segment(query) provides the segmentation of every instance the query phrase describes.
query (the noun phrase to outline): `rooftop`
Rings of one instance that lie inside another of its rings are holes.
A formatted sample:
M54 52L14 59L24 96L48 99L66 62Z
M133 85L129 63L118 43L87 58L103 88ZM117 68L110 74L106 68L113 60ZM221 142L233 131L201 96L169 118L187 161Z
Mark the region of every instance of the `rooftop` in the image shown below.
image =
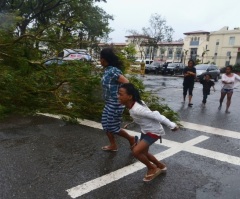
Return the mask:
M195 31L183 33L184 35L188 35L199 34L210 34L210 32L209 31L197 30L199 31Z

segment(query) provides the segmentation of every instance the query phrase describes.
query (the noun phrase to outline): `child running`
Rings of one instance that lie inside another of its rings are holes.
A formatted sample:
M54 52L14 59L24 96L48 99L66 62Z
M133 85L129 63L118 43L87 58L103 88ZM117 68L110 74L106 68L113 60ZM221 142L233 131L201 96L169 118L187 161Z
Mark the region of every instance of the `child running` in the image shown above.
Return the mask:
M207 101L207 97L210 93L210 90L212 86L215 93L215 90L214 85L215 85L213 81L209 80L211 79L211 75L209 74L207 74L203 77L205 78L200 79L200 82L203 86L203 96L202 105L204 108Z
M179 127L157 111L151 111L147 106L141 99L138 91L133 84L129 83L125 83L120 86L118 98L121 104L125 105L129 110L130 114L133 119L135 123L139 124L141 128L141 135L140 142L135 145L132 149L133 154L135 158L136 158L144 164L145 164L148 170L147 173L143 179L143 181L151 181L156 177L162 172L166 172L167 168L164 164L157 160L153 155L149 153L149 146L158 140L161 136L165 134L165 132L161 124L165 124L168 127L173 131L177 131Z

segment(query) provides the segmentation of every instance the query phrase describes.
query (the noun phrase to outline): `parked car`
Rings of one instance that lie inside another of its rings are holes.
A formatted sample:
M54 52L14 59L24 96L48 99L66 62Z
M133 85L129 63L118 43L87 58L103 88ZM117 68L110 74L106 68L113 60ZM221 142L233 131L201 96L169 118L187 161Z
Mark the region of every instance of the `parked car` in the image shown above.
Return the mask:
M184 71L185 65L182 63L169 63L167 66L167 68L165 74L169 74L174 75L179 74L183 74L183 69Z
M151 73L157 74L161 73L162 69L163 69L162 66L161 62L155 61L154 61L150 64L146 64L145 69L145 73L147 74L153 72Z
M65 60L61 58L57 57L52 58L48 59L43 62L43 65L47 66L56 65L60 65L67 64L73 61L79 61L77 62L87 61L84 59L69 59Z
M220 77L220 71L216 65L203 64L199 64L195 66L196 70L196 80L198 80L204 77L204 75L209 74L211 75L212 79L215 79L213 80L218 81Z
M168 74L167 73L167 67L169 63L174 63L172 61L170 62L166 61L168 62L166 62L163 64L162 75Z
M220 73L225 73L226 71L226 67L222 67L221 69L220 67Z
M135 63L140 65L143 61L145 64L145 66L150 64L155 60L147 59L143 59L145 60L140 59L136 59L138 60L135 60Z
M47 60L43 63L45 66L49 66L54 64L58 65L62 65L65 61L63 59L59 58L52 58Z
M93 58L89 55L87 50L83 49L63 49L63 51L58 54L58 57L63 59L64 60L84 60L91 61L92 59Z

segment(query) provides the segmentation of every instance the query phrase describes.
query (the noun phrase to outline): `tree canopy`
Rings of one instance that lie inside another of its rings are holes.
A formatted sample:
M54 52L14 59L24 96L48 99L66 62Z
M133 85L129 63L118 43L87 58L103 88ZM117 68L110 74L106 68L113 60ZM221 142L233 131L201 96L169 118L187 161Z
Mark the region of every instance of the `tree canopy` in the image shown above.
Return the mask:
M43 64L44 59L54 56L65 48L86 48L90 50L93 48L98 48L98 44L101 38L106 38L111 30L108 22L114 18L96 5L94 0L2 0L0 3L0 107L0 117L10 113L31 114L41 112L66 115L72 118L78 118L99 119L104 104L101 98L101 86L100 82L101 72L92 63L81 61L70 61L66 62L62 65L55 65L47 66ZM135 52L132 46L128 46L124 51L128 56L132 57ZM177 114L169 109L165 109L164 115L170 115L175 120ZM121 50L119 50L120 58L125 61L125 66L129 65ZM158 99L147 95L146 99L158 103Z
M167 22L165 18L163 18L160 14L154 13L156 14L152 14L149 20L149 27L144 27L142 28L142 32L139 32L135 30L129 30L129 33L131 33L133 38L134 43L139 49L143 57L143 53L146 57L146 52L145 52L143 47L147 47L147 52L150 56L149 58L155 59L154 58L154 54L157 49L159 41L160 42L171 42L172 40L172 36L174 32L173 28L171 26L167 25Z
M44 59L54 56L64 48L86 48L90 49L96 46L100 39L107 36L111 30L108 22L114 18L99 7L95 5L95 1L90 0L3 0L0 3L0 89L1 98L0 100L0 115L8 113L34 113L39 112L60 113L76 117L95 117L97 112L101 110L101 101L99 97L100 78L99 73L95 73L95 68L91 63L81 62L69 62L61 66L54 65L47 67L43 64ZM99 95L95 97L97 92Z

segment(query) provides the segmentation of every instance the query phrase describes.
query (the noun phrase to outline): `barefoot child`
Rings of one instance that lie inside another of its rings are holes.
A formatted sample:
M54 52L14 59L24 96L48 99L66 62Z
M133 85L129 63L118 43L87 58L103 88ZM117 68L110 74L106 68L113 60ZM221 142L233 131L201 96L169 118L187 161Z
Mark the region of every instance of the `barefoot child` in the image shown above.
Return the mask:
M135 123L139 124L141 128L141 135L140 142L135 145L132 149L134 157L140 161L147 166L148 171L143 180L144 181L150 181L160 174L162 172L167 170L167 166L157 160L153 155L149 153L149 146L158 140L160 136L165 134L163 127L160 123L164 124L169 127L173 131L178 130L178 126L159 113L158 111L151 111L141 99L138 91L133 84L129 83L125 83L120 86L118 98L121 104L125 105L129 110L130 114L133 119Z
M203 107L204 107L206 103L207 97L210 93L210 89L212 86L215 93L215 90L214 85L215 85L213 81L209 80L211 79L211 75L210 74L206 74L203 79L200 80L200 82L203 86L203 98L202 103Z

